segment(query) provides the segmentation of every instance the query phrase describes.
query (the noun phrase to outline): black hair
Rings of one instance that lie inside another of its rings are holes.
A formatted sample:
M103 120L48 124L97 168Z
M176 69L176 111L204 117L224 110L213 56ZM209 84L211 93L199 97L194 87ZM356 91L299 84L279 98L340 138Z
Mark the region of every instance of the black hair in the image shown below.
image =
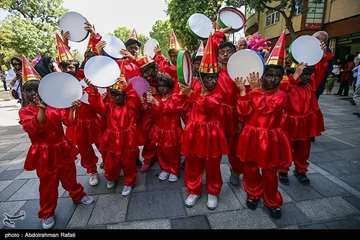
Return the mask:
M201 61L203 56L196 56L196 54L195 54L192 59L192 62L195 63L195 61Z
M40 83L40 81L36 80L28 80L30 81L26 81L23 85L23 91L27 92L30 91L34 90L34 91L38 92L38 88Z
M22 62L20 58L18 57L13 57L10 59L10 63L13 64L13 61L17 61L21 63Z
M138 47L141 47L141 44L138 40L130 38L131 39L128 39L125 43L125 47L128 48L130 46L134 44L138 45Z
M80 66L80 63L76 60L69 60L65 61L63 61L60 63L60 67L63 71L64 70L71 64L74 64L76 68L76 70L78 70Z
M236 51L236 47L235 46L232 42L227 41L225 42L220 43L218 50L219 48L219 50L224 48L229 47L234 51Z
M272 68L275 69L281 70L283 76L284 74L284 67L279 65L271 64L267 65L265 65L264 72L264 74Z
M170 76L169 76L165 74L160 73L157 79L157 86L164 86L170 88L168 89L173 89L174 85L174 83Z
M52 72L53 70L53 66L52 68L53 59L49 56L45 55L43 56L42 56L38 63L35 66L35 70L39 73L41 77L43 77L48 74Z

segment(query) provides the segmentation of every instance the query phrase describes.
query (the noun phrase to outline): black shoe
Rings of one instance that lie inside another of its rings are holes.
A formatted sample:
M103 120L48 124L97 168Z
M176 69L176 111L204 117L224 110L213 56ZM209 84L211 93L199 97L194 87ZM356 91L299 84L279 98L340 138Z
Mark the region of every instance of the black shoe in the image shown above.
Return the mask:
M311 142L315 142L315 137L312 137L311 140Z
M100 164L100 168L103 169L104 167L104 162L101 162Z
M307 174L302 174L298 173L295 169L294 172L294 174L298 181L303 185L308 185L310 184L310 180L309 179L306 175Z
M359 117L360 117L360 113L354 112L353 111L353 115L355 115Z
M142 163L140 159L138 157L136 160L136 166L141 167L142 165Z
M270 215L272 218L277 219L281 218L281 209L279 208L273 208L267 207L267 208L269 211Z
M352 105L356 105L355 101L352 99L351 98L350 102Z
M259 201L259 199L249 199L249 197L246 201L246 204L249 209L254 210L257 208Z
M288 174L287 172L279 172L279 179L280 183L284 184L285 185L289 185L289 181Z

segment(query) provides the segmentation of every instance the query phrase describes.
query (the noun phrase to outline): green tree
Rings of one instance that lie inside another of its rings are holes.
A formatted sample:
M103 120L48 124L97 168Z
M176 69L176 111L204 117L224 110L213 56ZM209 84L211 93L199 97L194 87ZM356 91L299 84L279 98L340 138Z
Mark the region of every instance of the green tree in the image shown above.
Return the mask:
M54 56L55 52L55 44L54 42L55 32L57 28L57 22L60 16L64 14L66 10L62 6L63 0L1 0L0 4L0 8L7 10L10 14L5 20L0 23L0 65L4 65L12 57L16 55L25 55L30 59L41 53L47 53Z
M169 41L172 30L170 23L167 19L166 21L161 20L157 20L153 26L152 27L152 31L150 32L150 36L158 41L163 54L167 57L168 57Z
M133 30L126 27L119 27L113 32L114 36L115 36L120 39L125 43L128 39L132 31ZM138 33L137 32L137 36L138 40L142 45L143 46L145 42L146 42L148 38L142 34Z
M290 34L292 40L296 39L296 36L293 24L292 19L295 15L296 12L301 12L299 13L305 14L307 11L306 5L304 4L305 0L249 0L232 0L237 3L234 3L240 5L245 5L260 12L263 11L275 11L279 12L285 21L286 27ZM318 1L324 1L320 0Z

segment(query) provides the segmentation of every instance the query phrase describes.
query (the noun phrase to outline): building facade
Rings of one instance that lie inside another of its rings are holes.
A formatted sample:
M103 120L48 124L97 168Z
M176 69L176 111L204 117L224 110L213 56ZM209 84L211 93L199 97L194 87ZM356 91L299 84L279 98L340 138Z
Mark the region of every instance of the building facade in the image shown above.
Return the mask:
M343 61L347 55L360 52L360 0L302 0L295 8L294 16L292 19L294 29L297 36L314 33L316 31L323 30L329 33L329 46L335 55ZM247 20L245 31L245 35L249 35L258 32L274 43L284 29L287 33L285 20L279 12L268 10L261 12L257 12L246 7L245 9ZM287 44L291 43L289 33L287 39ZM272 7L277 5L273 2ZM302 9L308 9L304 12Z

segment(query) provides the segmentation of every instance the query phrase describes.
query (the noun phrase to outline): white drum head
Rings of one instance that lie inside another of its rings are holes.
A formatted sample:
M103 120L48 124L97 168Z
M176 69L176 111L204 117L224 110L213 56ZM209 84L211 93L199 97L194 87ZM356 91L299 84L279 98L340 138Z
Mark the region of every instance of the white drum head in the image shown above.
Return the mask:
M117 80L120 76L121 72L119 67L115 60L109 57L105 56L94 56L88 60L84 67L84 73L86 77L94 86L101 87L109 87L113 85Z
M63 15L59 21L59 27L64 33L68 31L69 31L70 35L69 41L70 40L74 42L81 42L86 39L89 33L89 32L84 29L87 19L83 16L80 14L76 12L68 12Z
M121 40L116 37L112 35L105 35L102 40L106 42L106 47L103 49L105 53L111 57L118 59L122 58L124 56L119 52L122 50L126 50L125 44Z
M155 48L159 46L159 42L155 39L151 38L144 44L144 55L149 56L149 57L154 58L155 54Z
M240 30L244 25L244 20L242 16L236 11L235 10L237 9L232 10L232 8L227 8L220 12L219 17L223 24L236 30Z
M323 50L321 49L321 45L320 41L316 38L312 36L306 35L298 37L291 45L290 48L291 54L295 61L299 63L304 63L310 66L317 64L322 58L323 56Z
M77 79L73 76L67 73L59 72L56 72L46 75L40 82L38 91L41 98L46 104L55 108L66 108L70 107L74 101L79 100L82 96L82 89L81 85Z
M263 74L264 70L264 64L261 58L255 51L248 49L243 49L245 50L240 50L233 54L230 58L227 65L227 69L230 76L232 80L234 80L238 77L242 77L244 80L250 73L254 72L257 73L258 71L260 78Z
M211 21L208 17L203 14L198 13L194 13L196 14L191 15L188 20L188 25L193 33L197 35L197 36L201 38L206 39L214 32L213 26Z

